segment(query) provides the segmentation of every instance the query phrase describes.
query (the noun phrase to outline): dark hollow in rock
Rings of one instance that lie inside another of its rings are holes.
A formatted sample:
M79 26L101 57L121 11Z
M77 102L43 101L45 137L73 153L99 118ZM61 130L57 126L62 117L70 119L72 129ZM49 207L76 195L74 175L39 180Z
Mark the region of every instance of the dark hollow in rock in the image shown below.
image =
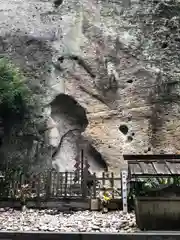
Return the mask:
M101 154L96 150L96 148L91 145L89 147L89 153L95 160L98 164L99 166L104 168L104 171L107 171L108 169L108 167L106 162L103 158Z
M127 80L127 83L133 83L133 80L129 79L131 80Z
M55 0L54 3L54 7L57 8L63 3L63 0Z
M119 129L125 136L127 134L129 129L128 128L125 124L121 125L120 125Z
M66 115L68 115L74 123L81 126L82 128L82 130L86 128L88 124L88 118L87 120L85 109L71 96L64 94L60 94L51 102L52 112L52 117L53 115L53 114L57 114L58 112L63 113Z
M51 115L53 119L56 119L57 115L58 117L62 114L66 117L73 127L64 133L64 135L62 136L58 146L55 150L52 155L52 157L54 160L60 151L63 143L66 138L70 136L72 140L77 141L78 136L84 131L88 124L88 120L86 116L86 112L84 108L71 96L64 94L59 94L51 103ZM74 133L75 132L79 132L78 133L77 137Z
M143 151L145 152L143 153L147 153L151 151L151 147L149 147Z
M167 42L163 42L161 47L164 49L168 47L168 43Z
M128 142L132 142L133 138L132 136L128 136L127 139Z
M64 59L64 57L62 56L57 59L60 63L63 63Z

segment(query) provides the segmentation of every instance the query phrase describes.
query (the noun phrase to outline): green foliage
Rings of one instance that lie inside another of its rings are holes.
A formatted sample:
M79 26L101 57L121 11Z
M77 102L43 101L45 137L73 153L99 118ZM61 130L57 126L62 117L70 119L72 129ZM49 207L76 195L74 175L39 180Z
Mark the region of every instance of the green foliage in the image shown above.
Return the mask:
M131 187L129 194L129 199L131 199L135 197L136 196L147 196L150 192L151 194L153 190L156 191L167 188L169 186L174 185L178 187L180 186L180 177L172 176L174 177L161 177L142 179L137 179L137 180Z
M4 58L0 59L0 114L2 118L8 114L8 116L15 113L16 114L23 114L25 107L27 104L30 98L30 92L25 83L25 79L23 75L18 68L14 66L11 62Z

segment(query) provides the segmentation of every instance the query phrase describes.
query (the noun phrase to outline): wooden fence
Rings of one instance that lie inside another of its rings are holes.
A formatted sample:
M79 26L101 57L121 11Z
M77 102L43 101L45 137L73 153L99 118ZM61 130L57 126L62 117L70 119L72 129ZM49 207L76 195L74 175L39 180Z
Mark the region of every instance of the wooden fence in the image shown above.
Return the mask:
M18 199L25 190L27 199L47 200L56 199L65 199L69 198L74 199L78 199L96 198L104 185L110 189L108 190L116 189L116 191L113 191L113 198L120 198L121 194L121 186L120 188L121 177L115 177L113 173L102 173L102 177L97 177L96 174L91 175L83 173L80 178L76 176L78 175L74 172L57 172L53 169L51 169L38 174L26 174L19 170L14 170L2 172L2 174L0 177L0 200L14 199Z
M103 190L103 186L105 186L107 190L112 191L113 197L114 198L121 198L121 176L117 177L115 177L113 172L102 172L102 176L98 176L97 178L96 174L93 175L95 180L93 184L92 189L90 196L94 198L98 197L99 192Z

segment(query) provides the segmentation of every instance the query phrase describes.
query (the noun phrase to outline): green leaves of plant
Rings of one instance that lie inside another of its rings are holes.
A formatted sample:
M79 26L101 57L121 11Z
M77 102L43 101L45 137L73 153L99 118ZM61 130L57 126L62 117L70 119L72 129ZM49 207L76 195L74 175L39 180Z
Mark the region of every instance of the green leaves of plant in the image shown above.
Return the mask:
M11 108L11 110L19 112L22 107L23 104L26 104L30 96L30 92L28 88L25 83L25 78L18 68L5 58L1 58L0 61L0 108L2 105L7 107L9 111Z

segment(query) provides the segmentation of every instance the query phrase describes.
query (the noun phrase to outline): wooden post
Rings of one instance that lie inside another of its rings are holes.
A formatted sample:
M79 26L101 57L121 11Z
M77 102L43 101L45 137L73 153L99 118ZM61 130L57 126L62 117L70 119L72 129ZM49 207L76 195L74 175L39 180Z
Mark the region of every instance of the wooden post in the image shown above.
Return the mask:
M65 199L67 196L67 191L68 177L68 172L66 170L65 175L65 187L64 191L65 195Z
M107 172L105 173L105 177L106 181L105 179L105 186L107 183L108 188L111 187L110 181L109 172Z
M113 189L112 194L113 200L114 198L114 174L115 173L111 172L111 188Z
M83 172L84 173L83 176L84 176L83 179L83 197L86 198L88 194L88 190L87 192L88 189L87 184L89 176L88 175L88 170L86 167Z
M60 185L59 187L60 183L60 174L61 173L57 172L57 179L56 192L56 197L59 196L59 191Z
M25 184L25 173L23 171L20 175L20 189L21 187L21 186Z
M127 170L126 171L125 169L121 171L121 192L123 207L123 212L126 213L128 212L127 199L127 173L128 175Z
M93 176L93 197L95 200L96 196L96 173L94 173Z
M82 148L81 150L80 160L81 162L81 182L82 184L84 173L84 153Z
M52 185L51 196L54 197L55 195L55 190L56 180L57 176L55 171L53 168L52 173Z
M47 174L46 189L46 197L47 199L51 197L51 183L52 179L51 174L51 170L48 170Z
M18 174L20 174L16 169L15 174L13 179L14 185L13 194L15 195L13 196L14 198L17 193L19 187L20 179L20 175ZM7 174L5 176L7 179Z
M105 183L105 172L102 172L102 184L104 187Z
M81 150L80 160L81 162L81 184L82 196L83 198L86 197L85 188L85 178L84 163L84 153L82 148Z
M79 153L78 154L75 159L75 163L76 162L74 166L75 169L74 174L75 175L74 178L74 182L78 182L79 184L81 176L81 171L80 173L81 169L81 165L80 167L81 159L80 160L81 156L81 152Z
M37 198L39 202L40 197L40 193L41 183L41 174L40 172L37 176L37 180L36 185L37 183L36 188Z

